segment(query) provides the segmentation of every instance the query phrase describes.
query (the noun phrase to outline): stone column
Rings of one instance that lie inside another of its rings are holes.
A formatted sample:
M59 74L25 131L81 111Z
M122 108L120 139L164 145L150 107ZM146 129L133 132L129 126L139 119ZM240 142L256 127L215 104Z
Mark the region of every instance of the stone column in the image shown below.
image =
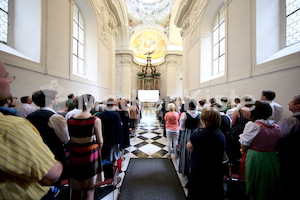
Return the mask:
M178 67L179 63L179 56L181 59L181 56L173 55L168 55L166 60L167 78L166 96L171 96L169 97L174 98L180 95L181 95L182 91L177 91L179 90L178 86L179 82L177 72Z
M115 81L120 81L121 85L121 92L122 98L130 98L131 96L131 77L132 79L131 67L133 63L132 62L132 57L129 55L122 55L122 57L120 61L120 68L122 76L121 75L121 80L117 80Z

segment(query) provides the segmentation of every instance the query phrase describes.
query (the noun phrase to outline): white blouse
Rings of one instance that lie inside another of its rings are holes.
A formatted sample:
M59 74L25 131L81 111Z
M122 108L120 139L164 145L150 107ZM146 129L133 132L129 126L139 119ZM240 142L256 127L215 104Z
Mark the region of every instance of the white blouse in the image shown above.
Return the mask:
M260 131L260 126L258 124L251 121L249 121L245 126L243 133L239 135L240 139L239 140L240 144L244 145L245 146L250 146L251 143L256 136ZM269 126L273 126L274 125L274 121L272 120L264 120L260 119L262 120L257 120L254 122L260 122L265 124Z

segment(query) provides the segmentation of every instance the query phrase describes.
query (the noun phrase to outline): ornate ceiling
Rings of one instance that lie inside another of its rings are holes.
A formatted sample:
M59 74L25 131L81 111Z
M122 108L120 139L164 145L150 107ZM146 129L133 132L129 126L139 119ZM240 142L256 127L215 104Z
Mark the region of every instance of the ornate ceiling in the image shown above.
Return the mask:
M129 25L129 30L133 38L131 40L130 49L133 50L135 58L141 62L145 61L146 57L146 53L153 52L150 56L154 59L153 61L163 57L165 53L167 44L165 38L169 38L170 22L171 14L173 6L176 0L124 0L127 8L127 13ZM164 36L158 34L158 32L164 34ZM152 33L151 28L153 31Z
M166 23L169 16L170 15L173 3L173 0L125 0L130 18L132 20L134 20L145 25L149 25L150 26L156 24L154 23L162 24Z

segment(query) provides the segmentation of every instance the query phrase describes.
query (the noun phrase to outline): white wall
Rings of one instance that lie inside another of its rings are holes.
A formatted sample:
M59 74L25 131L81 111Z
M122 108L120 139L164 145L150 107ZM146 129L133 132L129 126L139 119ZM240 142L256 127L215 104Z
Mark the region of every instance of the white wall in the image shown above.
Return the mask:
M273 13L273 10L263 9L260 8L262 1L258 4L253 0L235 0L227 1L226 14L226 66L225 75L219 78L201 82L201 68L210 67L208 60L211 59L206 57L206 44L201 42L208 42L204 39L211 36L205 31L209 29L209 21L212 21L213 14L223 5L224 1L217 0L215 1L206 1L206 5L199 1L194 1L193 7L188 12L192 14L186 16L183 20L182 26L189 27L184 30L184 51L183 56L184 78L184 90L187 90L186 94L198 100L202 98L208 99L214 97L218 100L223 96L231 98L240 97L247 95L251 96L258 100L262 91L268 89L275 91L276 95L275 101L284 106L284 116L291 115L287 105L294 96L300 94L299 83L300 85L300 43L288 48L279 47L280 42L278 42L281 27L278 25L277 30L272 29L264 30L262 24L267 22L263 22L264 18L255 18L262 15L261 11ZM267 45L274 39L275 47ZM257 37L261 36L262 32L267 41ZM277 5L277 10L280 4L277 0L273 8ZM262 56L264 51L267 51L267 56ZM277 31L277 36L273 37L275 31ZM281 21L276 18L276 22ZM268 51L269 47L272 50Z
M41 17L37 11L36 16L41 19L41 27L27 27L28 28L39 28L40 32L40 38L33 35L27 40L35 39L40 41L40 53L41 57L40 61L23 56L15 49L8 47L0 48L0 60L4 62L11 74L15 74L17 78L12 84L11 88L14 96L19 97L26 95L30 95L36 90L48 88L57 90L61 99L67 99L67 94L72 93L79 95L85 93L89 93L95 96L96 100L100 100L107 99L112 90L112 86L111 82L113 74L110 70L115 63L110 60L114 60L115 51L114 46L115 35L113 33L113 26L108 26L108 20L112 25L115 20L104 18L101 15L109 16L109 9L105 2L91 1L75 1L83 16L86 25L87 39L85 44L87 49L85 57L87 70L85 76L77 76L71 73L72 69L72 12L72 2L68 1L54 0L48 1L36 0L40 2L40 9ZM27 26L22 26L21 29L25 29ZM23 21L26 25L26 17ZM21 18L16 22L20 23Z

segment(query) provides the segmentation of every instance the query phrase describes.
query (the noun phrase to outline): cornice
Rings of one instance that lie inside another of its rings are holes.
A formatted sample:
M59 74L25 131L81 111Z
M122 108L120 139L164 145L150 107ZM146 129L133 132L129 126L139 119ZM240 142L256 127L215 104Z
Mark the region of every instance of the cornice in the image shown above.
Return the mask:
M115 52L116 56L130 56L133 60L134 57L133 52L130 50L116 50Z
M108 39L109 41L108 36L110 34L115 38L116 38L118 34L117 27L118 21L116 17L109 6L109 5L106 0L105 1L91 0L90 1L90 2L94 9L97 17L97 22L100 32L99 36L100 35L107 44Z
M175 15L174 19L174 23L177 27L182 28L184 26L183 21L184 23L184 18L186 17L184 17L188 12L188 11L195 0L183 0L179 1L176 1L179 3L176 3L175 8L176 10L177 8L177 12L173 14Z
M109 8L116 20L116 26L120 26L122 24L128 24L128 18L126 9L124 3L124 1L116 0L105 0Z
M181 36L183 37L189 33L191 31L195 31L196 28L198 32L198 28L194 26L198 26L201 17L204 12L205 9L210 2L210 0L202 0L200 1L194 1L191 5L188 11L183 17L182 22L183 26L181 32Z

